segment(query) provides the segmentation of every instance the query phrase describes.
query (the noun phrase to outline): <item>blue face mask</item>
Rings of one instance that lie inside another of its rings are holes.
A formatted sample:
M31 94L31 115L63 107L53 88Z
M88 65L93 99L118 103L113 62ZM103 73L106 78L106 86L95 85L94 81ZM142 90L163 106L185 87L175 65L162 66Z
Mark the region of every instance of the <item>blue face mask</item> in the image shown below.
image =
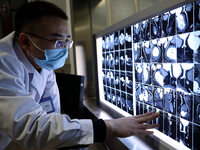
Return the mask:
M31 39L30 36L29 38L35 47L39 49L41 51L45 53L45 58L47 59L43 60L39 59L34 57L35 56L31 56L34 58L36 64L42 68L44 68L48 70L55 70L64 66L66 60L68 56L68 48L51 49L47 49L43 50L36 45Z
M67 48L64 48L60 49L49 49L44 51L46 59L44 60L42 60L35 58L34 59L37 65L48 70L55 70L64 66L66 60L68 56L68 50Z

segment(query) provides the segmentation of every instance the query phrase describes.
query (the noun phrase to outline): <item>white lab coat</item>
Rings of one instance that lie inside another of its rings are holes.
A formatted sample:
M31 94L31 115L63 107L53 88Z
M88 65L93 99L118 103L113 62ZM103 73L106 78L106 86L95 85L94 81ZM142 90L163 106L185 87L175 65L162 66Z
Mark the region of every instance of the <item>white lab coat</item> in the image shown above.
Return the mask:
M59 94L54 72L42 69L40 73L32 66L17 43L14 39L14 32L1 40L0 41L0 121L0 150L4 149L11 141L17 143L23 147L35 149L63 147L80 144L89 144L93 143L93 128L92 121L84 119L82 120L72 120L66 115L60 115L60 109ZM48 114L44 111L39 103L40 99L51 96L55 112ZM19 149L16 146L15 149Z

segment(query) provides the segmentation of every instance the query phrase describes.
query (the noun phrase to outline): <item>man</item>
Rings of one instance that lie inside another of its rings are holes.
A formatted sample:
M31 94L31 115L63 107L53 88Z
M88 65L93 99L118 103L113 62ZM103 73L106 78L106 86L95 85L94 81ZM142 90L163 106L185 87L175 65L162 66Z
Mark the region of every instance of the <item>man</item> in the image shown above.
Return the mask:
M68 54L68 50L72 43L69 39L69 34L67 30L67 16L61 9L50 3L38 1L25 4L18 11L16 15L15 27L15 31L0 41L0 116L1 120L0 125L0 149L10 149L14 143L16 149L30 148L33 149L42 149L57 148L83 144L89 144L102 141L108 136L125 137L133 135L148 135L153 133L145 130L148 129L158 127L158 125L149 125L143 124L146 122L156 118L159 114L148 113L140 116L123 118L112 120L101 120L93 121L88 119L76 120L78 119L72 120L66 115L61 115L60 112L59 91L56 82L54 70L63 66Z

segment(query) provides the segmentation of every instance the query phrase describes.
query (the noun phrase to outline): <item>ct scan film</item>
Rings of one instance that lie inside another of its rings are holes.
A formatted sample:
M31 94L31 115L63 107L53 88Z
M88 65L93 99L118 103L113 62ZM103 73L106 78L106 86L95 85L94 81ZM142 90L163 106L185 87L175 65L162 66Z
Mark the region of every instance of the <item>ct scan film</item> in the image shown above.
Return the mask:
M114 105L121 110L131 115L138 115L150 111L161 113L161 117L148 123L158 123L161 125L157 130L178 142L189 149L200 150L200 93L200 2L199 0L158 15L148 19L117 30L100 37L96 40L97 50L98 71L99 89L100 99Z

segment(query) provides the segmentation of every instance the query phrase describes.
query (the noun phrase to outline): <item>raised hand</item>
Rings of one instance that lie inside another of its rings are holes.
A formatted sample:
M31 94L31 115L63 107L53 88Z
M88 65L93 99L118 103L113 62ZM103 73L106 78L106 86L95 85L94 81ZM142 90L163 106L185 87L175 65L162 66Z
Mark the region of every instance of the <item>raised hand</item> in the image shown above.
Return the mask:
M157 124L146 124L146 122L150 121L160 116L160 114L158 113L149 112L144 114L131 117L125 117L117 119L109 120L105 120L105 121L107 128L107 136L122 137L126 137L134 135L150 135L154 133L151 131L147 131L147 129L150 129L159 127L159 125Z

